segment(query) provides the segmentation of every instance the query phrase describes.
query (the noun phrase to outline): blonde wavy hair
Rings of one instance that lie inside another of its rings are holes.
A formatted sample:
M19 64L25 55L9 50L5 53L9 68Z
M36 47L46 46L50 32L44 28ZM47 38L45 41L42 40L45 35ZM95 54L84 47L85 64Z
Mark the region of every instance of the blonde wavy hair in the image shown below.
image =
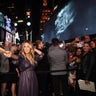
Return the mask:
M32 63L36 63L35 64L37 63L35 56L35 54L33 53L35 53L33 44L29 41L27 40L26 40L22 43L20 53L26 58L27 58L25 53L24 52L24 44L27 43L29 44L30 48L30 53L32 61Z

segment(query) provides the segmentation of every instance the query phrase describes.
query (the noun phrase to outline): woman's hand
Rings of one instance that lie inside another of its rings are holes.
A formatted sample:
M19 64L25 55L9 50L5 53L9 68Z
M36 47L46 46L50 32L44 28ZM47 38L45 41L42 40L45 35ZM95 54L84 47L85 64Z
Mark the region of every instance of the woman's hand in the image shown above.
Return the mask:
M12 54L12 52L10 51L6 51L4 54L6 57L11 58Z
M38 55L42 55L42 51L38 50L39 49L34 48L34 50Z
M85 80L85 84L89 84L91 83L87 80Z

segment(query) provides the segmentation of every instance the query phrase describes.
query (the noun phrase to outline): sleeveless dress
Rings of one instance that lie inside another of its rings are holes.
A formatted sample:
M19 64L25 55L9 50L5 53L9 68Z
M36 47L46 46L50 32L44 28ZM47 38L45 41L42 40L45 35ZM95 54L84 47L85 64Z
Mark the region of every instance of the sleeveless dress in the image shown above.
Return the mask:
M16 64L17 64L20 70L19 85L18 92L18 96L38 96L38 83L36 75L34 70L36 66L36 64L31 64L28 59L24 58L24 56L23 55L19 55L18 63L17 61L13 63Z

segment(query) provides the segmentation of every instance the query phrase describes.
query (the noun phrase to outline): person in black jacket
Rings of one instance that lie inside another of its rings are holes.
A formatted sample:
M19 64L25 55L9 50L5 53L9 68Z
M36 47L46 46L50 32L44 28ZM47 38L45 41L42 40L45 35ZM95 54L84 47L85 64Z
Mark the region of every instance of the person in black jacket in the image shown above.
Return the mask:
M81 59L81 62L79 67L79 71L78 75L79 79L81 79L85 80L85 84L89 84L89 81L93 81L95 80L91 77L94 77L95 73L94 75L94 69L95 71L94 67L96 62L95 59L95 54L94 53L90 51L90 47L89 43L84 43L83 50L83 55ZM84 92L86 91L81 91L80 94L83 94L81 96L85 95L83 96L95 96L90 93L92 92L86 92L88 91Z
M37 40L36 43L36 48L44 53L44 54L43 58L39 61L38 62L37 69L36 67L38 81L39 85L38 83L39 87L39 95L42 96L50 96L49 93L48 89L49 91L48 85L49 87L49 73L44 73L47 71L49 71L49 65L47 55L47 50L45 46L44 48L44 45L42 41L41 40ZM42 73L39 72L42 71Z

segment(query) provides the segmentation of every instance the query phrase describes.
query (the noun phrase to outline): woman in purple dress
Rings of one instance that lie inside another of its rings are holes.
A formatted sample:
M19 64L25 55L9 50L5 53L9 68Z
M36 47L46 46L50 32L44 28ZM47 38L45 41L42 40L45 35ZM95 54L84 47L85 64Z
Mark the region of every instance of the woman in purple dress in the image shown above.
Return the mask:
M39 57L39 59L42 58L43 54L42 56L42 52L34 48L34 47L30 41L24 41L26 42L22 43L21 52L20 50L20 55L18 56L11 53L11 54L9 53L5 56L10 57L12 57L14 60L15 58L15 60L14 64L18 65L19 69L20 69L19 84L18 92L18 96L38 96L38 83L36 75L34 71L35 66L36 68L36 63L37 63L35 59L35 55L34 54L35 52L38 53Z

